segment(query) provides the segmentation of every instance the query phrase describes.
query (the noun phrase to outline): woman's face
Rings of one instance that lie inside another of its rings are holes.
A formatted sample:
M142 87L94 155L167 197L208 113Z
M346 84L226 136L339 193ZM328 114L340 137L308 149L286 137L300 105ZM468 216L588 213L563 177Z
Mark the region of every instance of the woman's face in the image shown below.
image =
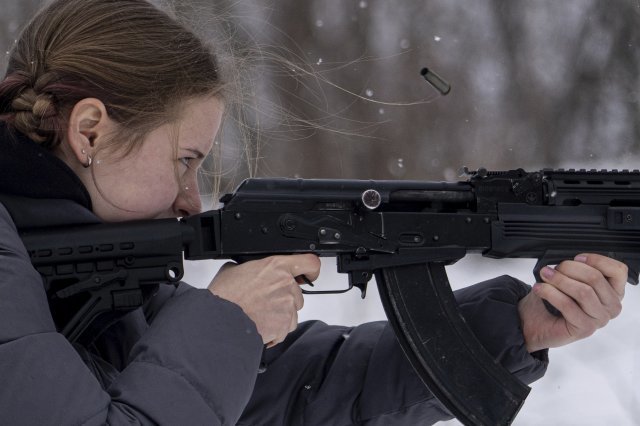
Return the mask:
M94 213L104 221L117 221L185 216L200 213L201 207L197 178L197 172L204 158L210 151L215 137L219 129L223 112L223 103L214 97L194 99L188 102L183 110L182 119L175 124L163 125L147 135L140 148L136 149L121 159L105 150L97 151L89 168L75 166L75 170L91 195ZM176 170L180 178L176 180Z

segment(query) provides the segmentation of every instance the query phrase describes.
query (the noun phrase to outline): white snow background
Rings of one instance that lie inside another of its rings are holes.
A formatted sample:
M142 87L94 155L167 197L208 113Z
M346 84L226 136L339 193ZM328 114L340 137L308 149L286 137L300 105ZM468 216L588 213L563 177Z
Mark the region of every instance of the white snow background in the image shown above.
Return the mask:
M550 365L546 376L532 385L532 390L513 425L612 425L623 426L640 424L640 334L637 329L640 322L640 288L628 285L622 314L588 339L550 351ZM300 321L318 319L330 324L355 325L370 321L385 319L375 283L371 281L366 298L362 301L358 289L342 295L314 295L305 297L305 305L300 314ZM504 274L510 275L532 284L534 280L532 273L535 261L518 259L490 259L477 255L470 255L446 269L453 289L462 287ZM206 287L216 271L224 262L218 261L186 262L184 280L198 287ZM320 278L316 282L316 289L331 288L347 284L347 275L336 273L335 258L323 258ZM456 425L460 422L453 420L439 424Z

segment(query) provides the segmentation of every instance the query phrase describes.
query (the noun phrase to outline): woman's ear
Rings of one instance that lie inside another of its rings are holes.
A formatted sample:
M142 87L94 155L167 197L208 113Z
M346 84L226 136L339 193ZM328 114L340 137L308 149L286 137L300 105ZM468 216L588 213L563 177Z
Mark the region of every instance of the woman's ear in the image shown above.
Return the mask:
M74 158L85 167L90 166L95 148L98 141L104 139L106 135L112 131L115 124L108 116L105 105L99 99L93 98L85 98L78 102L73 108L70 114L69 119L66 136L66 142L72 153Z

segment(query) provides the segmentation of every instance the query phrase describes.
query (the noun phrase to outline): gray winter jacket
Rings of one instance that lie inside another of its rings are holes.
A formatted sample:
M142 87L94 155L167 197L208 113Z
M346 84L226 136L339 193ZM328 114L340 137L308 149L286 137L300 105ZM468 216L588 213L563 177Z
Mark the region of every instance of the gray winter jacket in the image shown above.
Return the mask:
M176 289L165 285L143 308L126 315L101 334L90 346L71 345L55 328L40 277L32 267L10 215L0 203L0 421L2 425L91 425L95 424L228 425L352 425L427 424L451 417L424 387L409 365L386 322L369 323L356 327L329 326L318 321L303 323L283 343L265 353L266 372L257 374L264 347L254 325L237 305L216 297L209 292L182 284ZM519 325L517 302L529 291L527 286L511 277L501 277L455 293L463 314L486 349L501 363L527 384L543 375L547 364L546 351L528 355ZM33 184L22 190L25 176L7 175L6 155L0 156L0 192L39 197ZM35 157L45 163L33 165L43 175L53 174L63 188L76 182L70 171L43 150ZM3 145L0 131L0 152L10 152L14 162L20 154L11 150L39 150L35 146ZM82 205L81 198L72 194L66 197ZM76 194L85 194L81 187Z

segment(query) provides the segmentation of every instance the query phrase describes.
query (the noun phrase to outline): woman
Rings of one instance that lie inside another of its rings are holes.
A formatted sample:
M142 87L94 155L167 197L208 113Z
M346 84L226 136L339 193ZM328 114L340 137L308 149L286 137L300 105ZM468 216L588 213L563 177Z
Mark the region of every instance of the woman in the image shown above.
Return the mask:
M140 309L92 330L90 343L73 345L56 331L41 280L30 264L15 228L87 221L117 221L193 215L201 209L196 174L220 127L228 94L213 54L199 39L144 0L58 0L42 11L30 22L13 49L6 76L0 85L0 377L0 424L353 424L416 424L450 418L409 367L387 323L380 322L351 327L328 326L317 321L297 325L297 312L304 302L295 277L305 275L313 280L319 275L319 260L313 255L279 256L223 268L206 289L164 286ZM542 377L547 366L547 349L588 336L620 312L627 272L624 264L598 255L586 254L543 271L544 282L530 287L505 276L461 290L456 296L463 314L487 349L501 364L527 383ZM545 298L563 313L562 319L548 314L541 301ZM268 370L258 374L261 358Z

